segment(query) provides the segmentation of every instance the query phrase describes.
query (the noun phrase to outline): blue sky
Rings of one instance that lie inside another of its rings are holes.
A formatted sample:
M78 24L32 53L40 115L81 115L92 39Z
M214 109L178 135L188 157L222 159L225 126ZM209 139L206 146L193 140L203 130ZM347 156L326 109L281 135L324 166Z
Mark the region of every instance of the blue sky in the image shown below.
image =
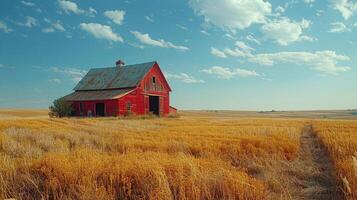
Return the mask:
M82 76L92 67L111 67L119 57L129 64L158 60L173 90L171 97L171 104L181 109L288 110L341 109L357 108L357 2L352 0L292 0L288 1L272 0L222 0L218 1L208 0L175 0L170 1L154 0L149 1L139 0L109 0L105 1L65 0L52 1L44 0L29 0L24 1L2 0L0 6L0 107L29 108L47 108L54 99L70 93Z

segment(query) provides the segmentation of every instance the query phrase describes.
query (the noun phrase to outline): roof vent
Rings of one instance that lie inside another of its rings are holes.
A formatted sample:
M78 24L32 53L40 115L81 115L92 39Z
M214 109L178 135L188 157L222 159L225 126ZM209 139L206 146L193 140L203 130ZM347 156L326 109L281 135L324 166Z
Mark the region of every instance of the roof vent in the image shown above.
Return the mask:
M117 61L116 62L116 67L123 67L125 65L124 61L120 60L119 60Z

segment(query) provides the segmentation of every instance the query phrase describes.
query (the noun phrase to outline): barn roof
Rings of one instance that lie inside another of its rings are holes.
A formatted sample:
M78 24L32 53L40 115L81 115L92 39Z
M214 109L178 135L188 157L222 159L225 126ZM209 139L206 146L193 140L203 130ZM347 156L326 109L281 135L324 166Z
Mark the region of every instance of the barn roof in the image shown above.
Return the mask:
M76 91L68 95L63 97L64 100L69 101L80 101L97 100L101 100L116 99L121 97L127 94L132 91L134 90L132 89L117 89L115 90L108 90L88 91Z
M94 68L89 71L85 76L77 85L74 89L76 91L100 90L109 89L129 88L136 87L145 75L154 65L157 61L152 61L154 62L149 62L145 63L130 65L120 67L100 68Z

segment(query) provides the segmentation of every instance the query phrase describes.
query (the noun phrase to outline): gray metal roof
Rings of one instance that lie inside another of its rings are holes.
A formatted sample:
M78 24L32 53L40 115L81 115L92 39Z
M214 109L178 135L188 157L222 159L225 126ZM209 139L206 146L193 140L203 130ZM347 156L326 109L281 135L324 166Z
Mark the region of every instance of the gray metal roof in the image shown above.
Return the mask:
M134 90L132 89L120 89L116 90L108 90L88 91L76 91L68 95L63 97L64 100L69 101L81 101L98 100L117 99Z
M101 68L94 68L89 71L77 85L74 89L75 91L92 90L115 89L136 87L141 80L144 76L151 68L157 61L152 62L144 63L141 64L129 65L121 67Z

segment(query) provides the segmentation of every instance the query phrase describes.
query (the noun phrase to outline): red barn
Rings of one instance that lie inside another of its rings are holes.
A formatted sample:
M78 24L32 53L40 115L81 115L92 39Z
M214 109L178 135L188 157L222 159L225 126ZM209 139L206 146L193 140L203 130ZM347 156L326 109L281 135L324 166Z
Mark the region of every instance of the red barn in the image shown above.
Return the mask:
M158 115L165 115L170 113L170 96L171 89L160 68L156 61L146 63L130 65L125 66L123 61L116 61L116 67L104 68L95 68L90 70L77 85L74 89L75 91L67 96L63 97L66 101L72 102L76 116L116 116L125 115L132 113L140 115L152 113Z

